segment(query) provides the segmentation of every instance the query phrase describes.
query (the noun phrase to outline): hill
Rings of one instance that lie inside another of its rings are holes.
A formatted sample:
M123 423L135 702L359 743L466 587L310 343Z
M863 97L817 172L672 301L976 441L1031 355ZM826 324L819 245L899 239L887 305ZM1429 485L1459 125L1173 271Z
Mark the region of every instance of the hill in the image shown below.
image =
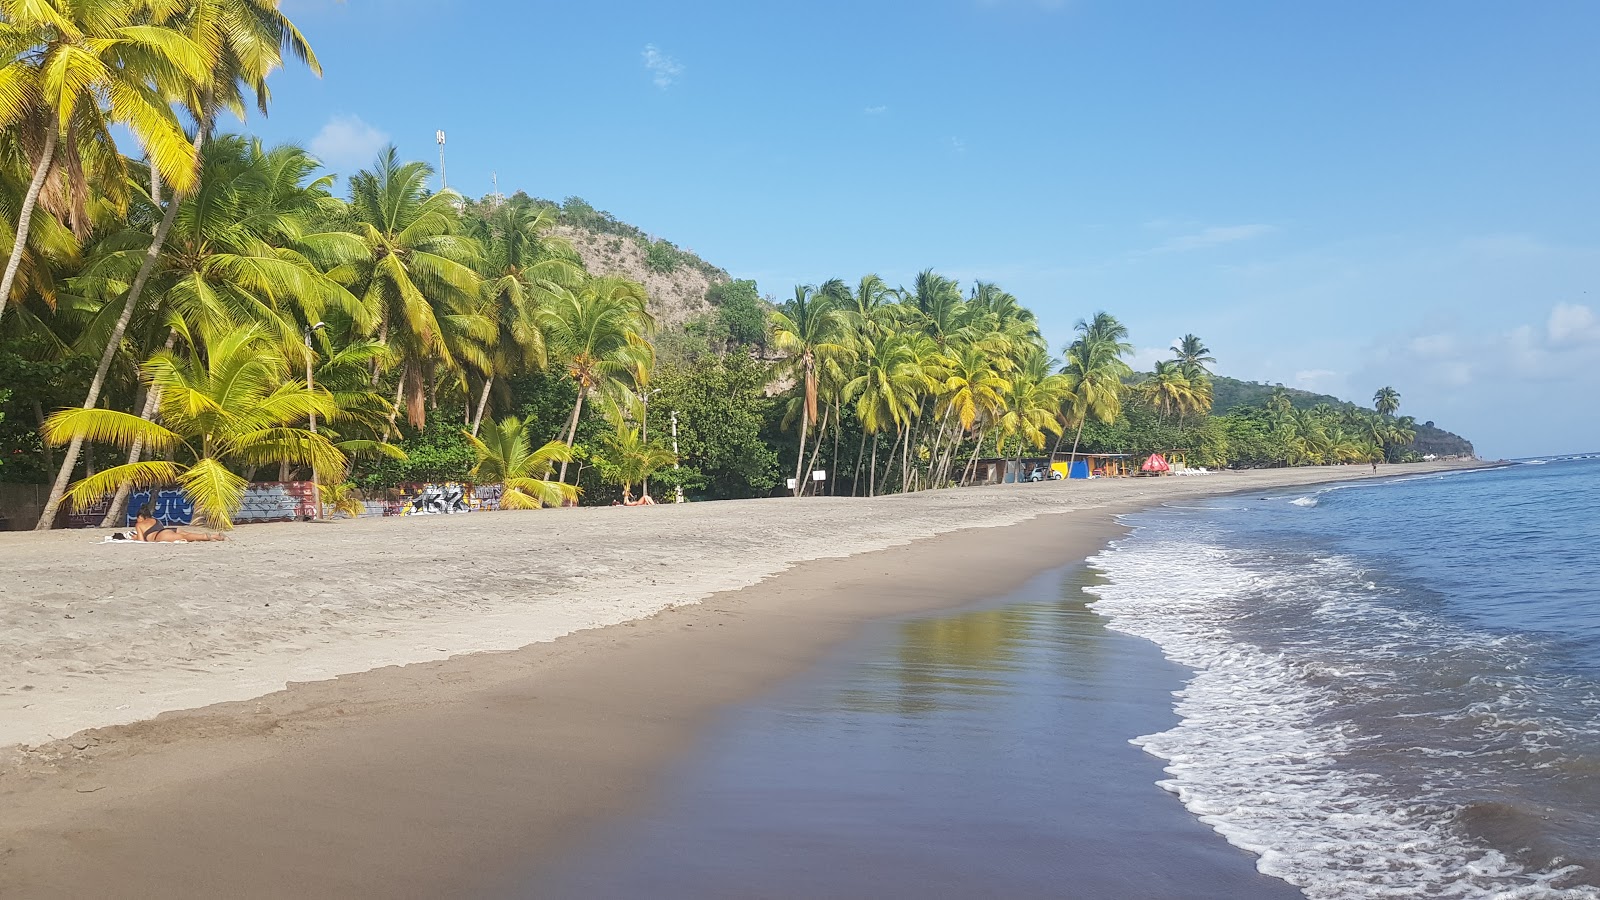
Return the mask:
M1215 376L1213 388L1213 408L1221 414L1238 407L1261 407L1278 390L1282 389L1296 408L1309 408L1322 404L1337 407L1351 407L1368 408L1334 396L1261 382L1249 382L1222 376ZM1418 455L1435 454L1441 456L1475 456L1473 444L1463 437L1438 427L1431 421L1419 423L1416 429L1417 436L1413 448Z
M680 328L692 319L712 311L707 296L711 287L731 281L729 273L669 241L655 237L605 211L596 209L582 198L569 197L562 201L536 200L559 209L561 224L555 232L569 239L589 273L622 276L645 285L650 299L649 309L662 329Z

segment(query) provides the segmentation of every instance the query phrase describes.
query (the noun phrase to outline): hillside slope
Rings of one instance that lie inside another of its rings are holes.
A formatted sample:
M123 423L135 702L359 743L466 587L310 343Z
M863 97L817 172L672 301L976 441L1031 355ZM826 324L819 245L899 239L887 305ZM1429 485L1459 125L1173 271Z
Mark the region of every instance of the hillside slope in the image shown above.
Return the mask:
M1276 390L1282 389L1296 408L1308 408L1323 404L1336 407L1360 406L1334 396L1259 382L1249 382L1222 376L1215 376L1213 391L1213 408L1221 414L1240 406L1263 406ZM1413 448L1419 454L1434 454L1442 456L1475 456L1472 443L1459 435L1437 427L1432 421L1417 425L1417 435Z

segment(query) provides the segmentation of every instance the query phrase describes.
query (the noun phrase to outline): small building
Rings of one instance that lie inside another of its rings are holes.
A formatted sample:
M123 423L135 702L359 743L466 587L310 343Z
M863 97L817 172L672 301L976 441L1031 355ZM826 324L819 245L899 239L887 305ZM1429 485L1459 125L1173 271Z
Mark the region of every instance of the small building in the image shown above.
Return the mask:
M1073 479L1086 479L1092 477L1126 477L1130 472L1133 457L1129 454L1115 453L1083 453L1079 452L1074 460L1070 454L1058 454L1058 461L1053 465L1067 477Z

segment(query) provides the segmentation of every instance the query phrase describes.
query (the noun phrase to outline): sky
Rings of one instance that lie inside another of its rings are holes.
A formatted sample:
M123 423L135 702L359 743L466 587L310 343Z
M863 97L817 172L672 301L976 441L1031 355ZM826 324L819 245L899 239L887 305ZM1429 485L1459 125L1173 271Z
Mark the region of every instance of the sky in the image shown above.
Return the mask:
M304 144L338 173L365 167L384 144L437 164L436 130L446 130L448 185L470 196L519 190L554 199L576 195L783 298L797 285L872 273L905 285L922 269L997 282L1034 310L1057 353L1079 319L1107 309L1129 325L1142 368L1191 331L1213 348L1219 373L1363 400L1387 383L1402 392L1402 411L1470 437L1484 457L1521 457L1600 449L1600 115L1599 5L1591 2L1113 2L1109 0L814 0L804 3L503 0L282 0L324 64L321 80L294 66L274 76L271 115L239 126L266 139Z

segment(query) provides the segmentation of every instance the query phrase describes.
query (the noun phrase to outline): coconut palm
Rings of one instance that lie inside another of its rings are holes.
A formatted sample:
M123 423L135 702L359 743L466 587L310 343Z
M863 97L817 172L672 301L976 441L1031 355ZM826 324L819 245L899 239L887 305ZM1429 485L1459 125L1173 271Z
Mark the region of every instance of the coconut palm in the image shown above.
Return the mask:
M331 270L330 275L349 287L362 303L358 323L374 330L378 341L387 344L395 354L395 407L405 409L409 423L420 428L426 420L425 401L436 369L455 369L463 338L488 342L496 335L495 323L474 306L481 284L475 270L481 250L475 242L460 233L454 193L429 193L426 185L433 169L423 162L402 163L393 145L381 152L372 169L363 170L350 178L350 212L361 249L354 259Z
M478 461L471 474L478 484L502 484L500 507L507 509L532 509L559 505L577 500L579 488L549 478L556 462L565 463L572 458L572 448L558 440L549 441L536 451L532 449L528 424L512 415L498 421L485 422L479 435L464 430L463 434L477 453Z
M1035 345L1027 348L1017 360L1017 368L1008 377L1009 389L1004 396L1005 408L999 420L1001 448L1012 435L1018 437L1017 456L1020 478L1020 460L1027 445L1043 449L1047 433L1061 434L1063 430L1060 414L1061 407L1074 387L1071 379L1055 371L1061 364L1050 358L1044 348Z
M1183 375L1192 382L1198 381L1212 374L1207 366L1216 361L1201 339L1193 334L1186 334L1170 348L1175 355L1173 360Z
M1397 390L1390 386L1384 386L1374 393L1373 400L1376 411L1383 416L1393 416L1400 406L1401 396Z
M1177 361L1161 361L1156 363L1153 375L1139 387L1150 403L1163 416L1184 414L1201 405L1193 385Z
M1066 377L1068 386L1067 419L1077 423L1074 441L1069 462L1069 469L1074 464L1084 425L1091 416L1102 422L1112 422L1120 415L1123 380L1132 370L1121 358L1132 349L1126 341L1127 329L1110 314L1101 311L1090 320L1080 320L1077 325L1079 336L1067 349L1061 373Z
M593 394L624 401L648 380L654 361L654 351L647 338L655 323L646 309L646 295L642 284L615 277L589 279L578 291L558 290L550 303L546 337L551 355L560 360L577 384L577 395L564 440L569 449L573 444L585 400ZM563 459L559 477L564 483L568 461Z
M483 417L496 377L541 369L547 364L544 330L545 309L558 290L580 286L584 271L569 241L551 232L558 221L558 212L551 206L514 201L501 206L480 222L475 235L483 249L483 286L480 311L495 322L497 334L485 349L492 366L483 373L483 385L470 426L475 434Z
M267 111L267 76L282 65L285 52L300 60L319 76L321 67L299 30L278 9L278 0L236 0L200 3L181 0L143 0L137 5L150 22L136 26L152 44L154 74L141 84L147 106L157 99L173 98L185 107L198 125L186 152L164 128L144 143L152 166L151 197L159 204L158 182L164 181L181 194L194 186L199 153L212 133L219 111L230 110L242 115L242 93L253 90L261 113ZM95 409L108 372L182 205L169 201L108 338L82 409ZM70 443L36 529L50 529L82 446L81 440ZM119 0L81 0L78 9L108 9ZM118 119L116 99L119 89L112 85L112 119ZM37 9L43 6L34 0L16 0ZM188 55L191 48L199 50L198 58Z
M805 462L805 449L810 425L818 419L819 365L820 360L851 353L844 330L845 320L840 310L827 298L808 285L796 286L793 300L770 314L774 348L788 355L788 368L801 387L803 400L795 476L794 496L799 496L804 487L800 480Z
M857 375L846 384L843 393L843 401L854 404L854 412L865 433L873 435L873 447L869 471L869 496L876 496L877 477L876 470L879 439L883 432L893 429L898 435L907 423L919 395L926 388L916 349L901 335L890 335L868 348L862 353Z
M343 471L346 457L324 436L298 426L313 412L326 417L338 413L332 396L292 379L288 362L264 329L253 324L219 336L209 344L205 360L161 350L144 365L143 378L148 388L162 392L159 424L128 413L105 409L67 409L50 416L42 432L53 444L89 440L127 447L137 440L153 451L172 453L176 461L154 460L116 466L78 481L65 496L78 508L96 501L124 482L139 486L174 483L180 485L210 526L230 529L248 483L235 469L289 461L329 472Z
M633 485L647 482L652 475L674 464L678 459L669 449L649 443L642 437L640 429L619 420L614 431L600 437L600 457L605 478L623 487L624 499L631 499Z
M161 91L179 91L206 77L204 51L181 34L140 21L139 5L122 0L0 0L0 40L9 52L8 64L0 69L0 129L34 131L40 138L30 183L20 205L13 244L0 284L0 316L10 296L40 194L58 161L58 147L65 145L67 161L81 173L77 160L79 144L98 137L109 140L106 122L125 125L148 151L153 167L172 183L186 189L195 183L195 151ZM79 183L73 193L85 193L87 185Z

